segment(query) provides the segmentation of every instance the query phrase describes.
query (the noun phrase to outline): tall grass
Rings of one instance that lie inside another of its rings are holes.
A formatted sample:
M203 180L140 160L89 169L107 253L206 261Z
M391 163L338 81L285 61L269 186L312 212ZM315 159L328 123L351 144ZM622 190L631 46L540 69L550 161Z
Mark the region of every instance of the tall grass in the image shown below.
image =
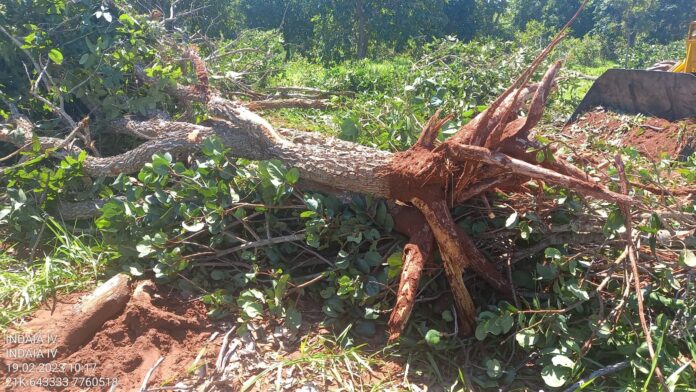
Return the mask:
M36 250L35 254L40 255L31 260L23 261L22 257L16 256L12 248L0 251L0 329L4 329L12 322L28 314L43 302L61 293L66 293L89 289L94 286L108 263L116 257L117 253L107 247L93 236L88 234L74 234L67 228L53 218L44 218L44 225L53 236Z

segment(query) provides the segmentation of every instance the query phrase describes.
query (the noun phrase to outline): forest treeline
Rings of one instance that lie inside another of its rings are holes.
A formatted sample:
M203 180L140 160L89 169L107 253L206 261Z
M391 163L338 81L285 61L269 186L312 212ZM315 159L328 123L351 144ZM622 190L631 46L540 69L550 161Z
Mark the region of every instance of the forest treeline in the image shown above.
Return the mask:
M540 29L548 35L561 26L575 13L581 0L304 0L217 0L211 1L185 0L192 3L189 8L205 7L194 22L209 34L229 37L244 29L278 29L282 31L287 54L299 53L329 61L378 56L403 51L430 39L453 36L465 41L481 37L513 38L530 26ZM591 0L586 10L574 25L572 34L577 37L589 35L600 37L603 54L608 58L615 56L618 48L632 48L638 41L663 44L684 38L688 23L696 17L696 3L692 0ZM162 3L162 9L166 14L167 6ZM188 8L182 4L178 8Z
M582 1L577 0L278 0L151 0L134 2L114 0L102 3L105 9L126 6L139 13L149 13L151 18L163 20L191 37L193 42L197 36L229 39L239 37L245 29L277 30L282 33L284 51L288 58L298 54L327 63L334 63L350 59L381 58L418 48L424 43L438 38L455 37L463 41L481 39L512 40L531 30L536 37L548 38L573 15ZM638 44L664 44L684 39L689 22L696 19L696 2L692 0L590 0L585 11L573 25L571 34L576 38L592 37L603 59L620 60ZM42 17L53 14L59 20L61 12L68 9L64 0L30 1L2 0L0 4L0 23L6 26L25 25L23 30L30 31L33 27L29 23L31 15ZM69 2L87 5L89 0Z

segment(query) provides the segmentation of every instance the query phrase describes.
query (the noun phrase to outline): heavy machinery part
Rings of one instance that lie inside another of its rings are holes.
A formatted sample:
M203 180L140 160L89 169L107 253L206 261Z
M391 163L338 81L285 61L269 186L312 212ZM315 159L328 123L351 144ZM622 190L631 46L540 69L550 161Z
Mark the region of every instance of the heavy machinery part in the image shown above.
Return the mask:
M638 70L610 69L597 79L571 117L569 121L575 121L581 114L599 106L609 109L632 114L640 113L673 121L689 117L696 117L696 76L689 73L680 73Z
M686 55L685 59L678 63L670 70L671 72L692 73L696 73L696 22L692 22L690 25L686 45Z

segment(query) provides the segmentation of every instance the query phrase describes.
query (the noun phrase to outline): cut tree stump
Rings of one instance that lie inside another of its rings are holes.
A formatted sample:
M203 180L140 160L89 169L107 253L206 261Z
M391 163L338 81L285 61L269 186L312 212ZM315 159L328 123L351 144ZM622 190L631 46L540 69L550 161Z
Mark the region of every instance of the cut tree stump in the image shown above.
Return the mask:
M124 274L118 274L99 286L91 293L83 298L66 314L58 320L51 334L57 337L56 347L60 356L71 353L90 340L105 322L115 317L121 313L131 297L130 278Z

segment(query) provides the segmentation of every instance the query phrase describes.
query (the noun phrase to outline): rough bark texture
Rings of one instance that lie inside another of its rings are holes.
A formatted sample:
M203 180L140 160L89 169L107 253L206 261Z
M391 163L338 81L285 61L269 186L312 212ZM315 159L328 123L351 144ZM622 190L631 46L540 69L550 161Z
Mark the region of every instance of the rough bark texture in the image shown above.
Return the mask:
M277 99L253 101L244 104L245 106L251 110L264 110L286 108L324 109L331 108L331 103L325 100L318 99L296 98L288 98L286 99Z

